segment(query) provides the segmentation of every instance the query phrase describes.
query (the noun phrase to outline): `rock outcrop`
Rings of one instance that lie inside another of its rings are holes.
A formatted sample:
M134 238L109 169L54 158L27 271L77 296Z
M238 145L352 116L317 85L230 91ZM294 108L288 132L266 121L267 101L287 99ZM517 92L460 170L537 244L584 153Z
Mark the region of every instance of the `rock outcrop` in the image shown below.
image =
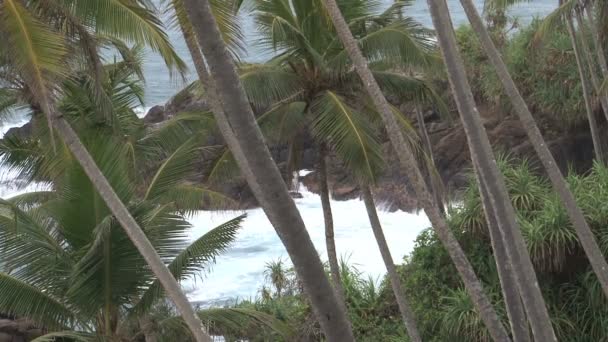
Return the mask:
M457 117L450 123L442 119L432 111L428 111L423 115L433 148L437 170L449 194L454 198L468 180L471 165L466 137ZM549 115L536 115L548 145L562 171L572 168L578 172L584 172L592 166L592 141L586 125L566 130ZM541 169L534 151L518 119L512 115L506 115L490 108L479 107L483 121L494 149L517 157L528 158ZM400 164L388 141L384 141L383 148L386 159L386 169L374 188L379 203L392 210L399 209L410 211L417 208L417 202L410 189L407 178L401 169ZM156 126L180 113L205 111L210 108L193 87L187 87L172 98L163 106L155 106L150 109L142 121L151 127ZM347 173L341 162L330 155L328 169L332 197L338 201L359 197L359 188ZM257 206L256 201L243 179L237 178L213 188L234 199L240 208L249 208ZM298 163L301 169L314 170L316 155L313 142L309 140L303 142L303 152ZM271 152L280 169L285 172L289 153L285 146L271 146ZM311 172L300 180L312 192L319 191L315 173ZM9 129L7 136L27 137L31 132L31 123L22 127ZM417 129L418 124L412 110L407 105L395 103L406 113L410 113L410 120ZM211 145L222 144L221 137L209 137ZM203 182L205 178L202 175L191 181ZM201 161L201 171L205 168L205 157Z

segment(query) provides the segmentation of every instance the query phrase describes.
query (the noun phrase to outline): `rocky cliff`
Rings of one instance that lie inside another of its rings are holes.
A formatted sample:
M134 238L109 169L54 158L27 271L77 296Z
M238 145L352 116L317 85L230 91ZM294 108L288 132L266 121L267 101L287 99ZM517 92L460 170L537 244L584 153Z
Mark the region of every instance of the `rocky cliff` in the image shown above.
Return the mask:
M424 116L432 145L438 173L451 197L458 196L458 191L466 184L471 165L469 152L463 128L456 117L450 124L431 111L427 111ZM586 126L564 128L553 116L546 115L536 115L543 134L560 167L564 171L571 167L578 172L584 172L590 168L592 160L592 142ZM531 159L532 165L540 167L533 149L528 140L524 130L516 117L507 113L495 114L500 111L482 107L480 111L494 149L512 156ZM408 180L401 168L395 154L387 140L384 144L387 168L376 185L375 192L379 200L389 209L415 210L417 206L416 198L409 190ZM204 110L208 108L203 100L190 90L184 90L178 94L163 107L155 107L150 110L144 120L148 122L158 122L171 117L182 111ZM337 200L359 197L358 187L345 170L337 158L330 158L329 179L332 195ZM239 201L242 207L255 207L256 203L243 180L239 179L224 185L219 188ZM300 162L300 168L314 170L316 157L312 142L308 143ZM288 151L283 147L272 147L271 151L279 167L284 171ZM300 180L310 191L317 192L318 186L315 173L311 172ZM406 113L411 113L410 119L415 128L419 127L412 110L408 110L407 105L392 101Z

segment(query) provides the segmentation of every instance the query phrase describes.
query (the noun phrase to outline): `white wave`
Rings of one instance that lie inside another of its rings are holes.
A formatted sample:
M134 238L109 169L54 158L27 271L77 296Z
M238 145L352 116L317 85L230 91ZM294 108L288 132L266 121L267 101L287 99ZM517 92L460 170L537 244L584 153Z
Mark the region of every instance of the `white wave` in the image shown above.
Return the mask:
M217 263L199 279L184 284L186 288L194 289L189 295L192 300L206 303L238 299L247 299L255 297L264 280L263 272L265 263L280 258L288 260L287 254L272 226L261 209L246 210L248 215L234 245L225 253L217 259ZM356 199L345 201L331 201L335 224L335 236L338 255L348 260L361 271L375 278L382 276L386 271L369 223L365 207L362 201ZM380 218L394 261L399 264L403 257L412 251L415 239L419 233L430 225L424 213L417 215L400 211L379 213ZM318 196L310 192L303 185L301 190L303 198L295 200L311 237L322 259L326 261L324 225L320 200ZM196 239L211 229L237 215L233 213L200 212L190 220L194 227L191 232L192 239Z

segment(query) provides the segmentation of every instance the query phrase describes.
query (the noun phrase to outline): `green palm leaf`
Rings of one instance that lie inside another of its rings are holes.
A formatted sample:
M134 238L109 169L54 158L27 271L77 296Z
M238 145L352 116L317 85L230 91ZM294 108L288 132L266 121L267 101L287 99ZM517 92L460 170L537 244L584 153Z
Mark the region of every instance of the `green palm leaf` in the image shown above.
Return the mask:
M200 136L193 136L167 158L162 164L152 179L150 184L147 189L144 200L152 200L161 197L168 191L181 182L194 171L193 165L199 157L197 151L200 141Z
M163 58L167 66L182 73L188 68L175 51L164 29L163 23L155 14L156 9L151 7L150 2L129 0L108 0L86 1L62 0L65 6L71 10L74 16L92 21L96 31L102 34L149 46L152 50L159 53Z
M302 86L301 81L298 75L285 68L271 64L249 64L247 65L241 65L239 69L241 83L251 103L258 108L266 108L277 103L288 99L297 100L298 95L302 95Z
M243 337L247 337L251 331L258 331L262 329L266 329L277 334L288 341L293 339L295 333L292 327L271 315L256 310L237 308L211 308L197 311L199 316L205 325L210 327L211 331L215 334ZM178 336L188 335L189 333L183 321L180 317L169 317L159 322L159 328L164 330L176 332Z
M6 314L22 317L26 317L49 328L56 328L60 329L66 326L70 326L75 321L75 317L72 311L64 304L37 288L4 273L0 273L0 311Z
M313 136L320 141L327 142L330 147L334 149L350 170L358 177L372 182L376 179L383 164L380 145L365 116L348 106L344 99L331 91L327 91L316 99L311 106L311 111L315 117L312 127Z
M70 331L59 331L55 332L49 333L31 340L31 342L53 342L62 341L66 339L70 341L81 342L86 342L98 340L91 334L87 334L82 332Z
M558 29L563 25L565 16L570 16L578 3L576 0L568 0L561 5L555 10L545 17L542 21L534 37L533 42L537 43L544 40L545 36Z
M235 239L238 231L246 215L241 215L213 229L192 243L174 258L168 266L169 269L176 279L183 280L195 276L208 267L210 263L214 262L216 257L226 250ZM162 287L158 281L154 281L148 288L134 308L133 312L144 312L157 302L163 295Z
M203 208L207 207L211 207L215 209L224 208L236 208L238 203L226 195L202 186L198 186L184 184L173 187L158 199L159 203L172 203L178 211L183 212L187 215L192 215Z

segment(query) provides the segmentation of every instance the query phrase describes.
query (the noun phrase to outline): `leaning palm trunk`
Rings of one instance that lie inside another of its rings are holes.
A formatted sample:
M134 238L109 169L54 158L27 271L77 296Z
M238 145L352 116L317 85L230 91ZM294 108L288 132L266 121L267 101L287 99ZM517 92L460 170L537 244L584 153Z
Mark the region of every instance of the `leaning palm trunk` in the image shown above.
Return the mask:
M52 118L53 126L57 131L66 145L70 150L85 172L108 207L146 261L181 314L197 342L212 342L211 338L202 329L202 325L176 280L170 272L138 224L121 201L84 146L76 133L65 119L59 115Z
M483 288L472 267L457 240L449 228L444 218L429 192L416 161L415 156L406 142L390 107L368 67L367 62L362 54L339 9L335 0L325 0L324 3L340 38L354 64L357 71L381 116L388 134L389 138L414 189L420 205L428 216L440 240L448 252L463 281L466 288L473 302L488 330L495 341L510 341L507 333L491 303L485 294Z
M596 95L599 99L603 112L608 121L608 96L607 96L601 92L602 81L598 77L596 70L596 63L592 56L592 53L587 40L587 33L585 28L585 24L580 11L577 7L575 10L575 15L576 19L580 32L580 36L581 46L583 50L582 53L584 55L586 64L587 64L592 84Z
M324 220L325 230L326 246L331 278L336 294L343 305L346 305L344 287L343 289L340 273L340 268L337 256L334 229L334 225L330 199L330 195L327 177L326 152L324 145L318 149L319 154L318 167L317 171L320 190L320 194Z
M511 263L507 262L508 256L503 242L500 236L500 230L495 215L493 214L494 210L486 186L480 183L480 194L488 227L491 242L502 292L514 342L526 342L530 341L529 331L526 317L517 286L517 284Z
M429 159L429 163L425 163L429 182L429 187L441 213L445 216L445 208L442 193L442 184L440 184L441 180L434 177L433 172L437 172L431 141L424 121L424 117L421 108L417 105L416 110L417 119L419 127L419 134L422 140L424 152Z
M313 309L328 341L354 341L352 330L343 307L339 302L325 274L323 267L302 219L274 162L266 145L244 91L241 86L233 61L226 48L207 0L184 0L185 7L209 67L213 86L217 96L223 107L223 111L215 107L214 115L227 142L239 166L244 172L249 185L281 239L292 261Z
M508 257L504 262L510 262L514 272L520 294L535 338L539 341L557 341L556 337L552 327L551 322L522 233L516 221L516 214L509 197L503 177L498 169L487 134L481 120L467 77L462 59L459 53L454 30L448 8L444 0L428 0L431 14L436 31L438 40L445 62L452 90L466 134L473 164L478 169L477 182L485 185L500 229L502 238Z
M587 116L591 132L596 158L601 163L605 165L605 156L597 122L593 110L590 90L580 50L576 38L574 25L571 16L566 16L566 24L568 32L574 52L580 78Z
M388 276L402 317L404 323L411 341L418 342L422 342L417 326L414 314L408 302L392 257L380 222L378 216L373 196L368 185L361 185L362 194L372 229L385 265L387 269Z
M593 2L589 1L585 9L594 42L595 43L597 58L598 59L602 74L604 80L608 79L608 64L606 59L605 50L600 38L599 32L593 14ZM608 113L604 114L608 115Z
M471 0L460 0L463 6L475 31L476 31L481 43L497 73L527 134L553 185L565 206L570 219L586 254L601 284L605 294L608 298L608 265L581 210L576 203L575 199L544 140L528 107L511 77L498 51L494 45L480 17ZM586 96L586 103L590 99Z

